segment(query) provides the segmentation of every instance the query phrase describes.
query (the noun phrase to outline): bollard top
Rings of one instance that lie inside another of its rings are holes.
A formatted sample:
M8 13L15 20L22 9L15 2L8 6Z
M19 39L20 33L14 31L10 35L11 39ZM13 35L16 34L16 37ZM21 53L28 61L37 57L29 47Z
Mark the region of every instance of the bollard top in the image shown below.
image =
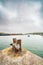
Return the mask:
M13 43L16 43L17 40L15 39L17 38L13 38Z
M17 42L17 44L21 44L21 39L18 39Z

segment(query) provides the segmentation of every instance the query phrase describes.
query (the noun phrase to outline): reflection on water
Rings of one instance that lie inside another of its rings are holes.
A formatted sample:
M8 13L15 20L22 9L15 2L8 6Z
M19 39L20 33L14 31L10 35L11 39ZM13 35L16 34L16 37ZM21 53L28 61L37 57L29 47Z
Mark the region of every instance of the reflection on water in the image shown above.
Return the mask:
M4 49L5 48L10 46L10 43L12 43L12 38L17 38L18 40L18 38L22 39L22 47L28 50L29 50L34 53L42 57L43 57L43 37L42 37L38 35L30 35L30 37L29 37L26 35L22 36L0 36L0 50Z

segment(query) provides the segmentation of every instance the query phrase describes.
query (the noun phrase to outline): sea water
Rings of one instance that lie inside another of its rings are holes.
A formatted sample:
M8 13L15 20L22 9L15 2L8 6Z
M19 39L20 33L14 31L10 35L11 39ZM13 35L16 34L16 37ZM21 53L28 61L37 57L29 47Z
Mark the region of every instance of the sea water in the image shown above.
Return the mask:
M11 39L15 38L23 40L22 41L22 43L21 43L23 48L28 50L35 54L37 54L39 56L43 57L43 37L39 35L30 35L30 37L27 36L29 35L19 35L17 36L0 36L0 50L2 50L8 47L10 47L10 44L13 43L13 40Z

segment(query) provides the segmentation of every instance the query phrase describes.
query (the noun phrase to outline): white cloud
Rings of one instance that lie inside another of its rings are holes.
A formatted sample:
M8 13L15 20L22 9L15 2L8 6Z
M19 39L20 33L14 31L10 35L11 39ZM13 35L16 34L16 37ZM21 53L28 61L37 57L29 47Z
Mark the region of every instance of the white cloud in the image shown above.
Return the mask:
M1 25L0 30L3 31L16 32L37 32L41 30L42 31L43 31L41 27L41 20L42 22L40 14L42 13L40 11L41 7L41 3L39 2L31 2L27 3L21 3L15 4L13 3L12 7L15 6L13 10L10 6L11 5L8 5L5 7L2 5L0 5L0 9L3 14L4 12L4 16L5 14L7 19L7 23L6 25L5 23L3 28ZM7 7L9 6L9 8ZM4 22L3 21L3 23L4 23ZM5 28L5 26L6 26L6 27Z
M6 8L1 5L0 6L0 10L4 12L3 13L7 16L8 19L12 19L13 17L16 18L17 16L17 11L12 11Z

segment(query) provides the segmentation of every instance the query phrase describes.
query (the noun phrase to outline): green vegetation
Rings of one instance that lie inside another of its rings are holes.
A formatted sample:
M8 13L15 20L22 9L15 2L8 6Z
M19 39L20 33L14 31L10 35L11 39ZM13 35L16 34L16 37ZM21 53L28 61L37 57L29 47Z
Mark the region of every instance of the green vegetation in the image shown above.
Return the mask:
M43 32L34 32L32 33L23 33L25 34L21 33L0 33L0 36L6 36L17 35L29 35L27 34L36 35L43 35Z
M25 35L31 34L32 35L43 35L43 32L34 32L32 33L25 33Z
M38 32L34 33L30 33L28 34L39 35L43 35L43 32Z

